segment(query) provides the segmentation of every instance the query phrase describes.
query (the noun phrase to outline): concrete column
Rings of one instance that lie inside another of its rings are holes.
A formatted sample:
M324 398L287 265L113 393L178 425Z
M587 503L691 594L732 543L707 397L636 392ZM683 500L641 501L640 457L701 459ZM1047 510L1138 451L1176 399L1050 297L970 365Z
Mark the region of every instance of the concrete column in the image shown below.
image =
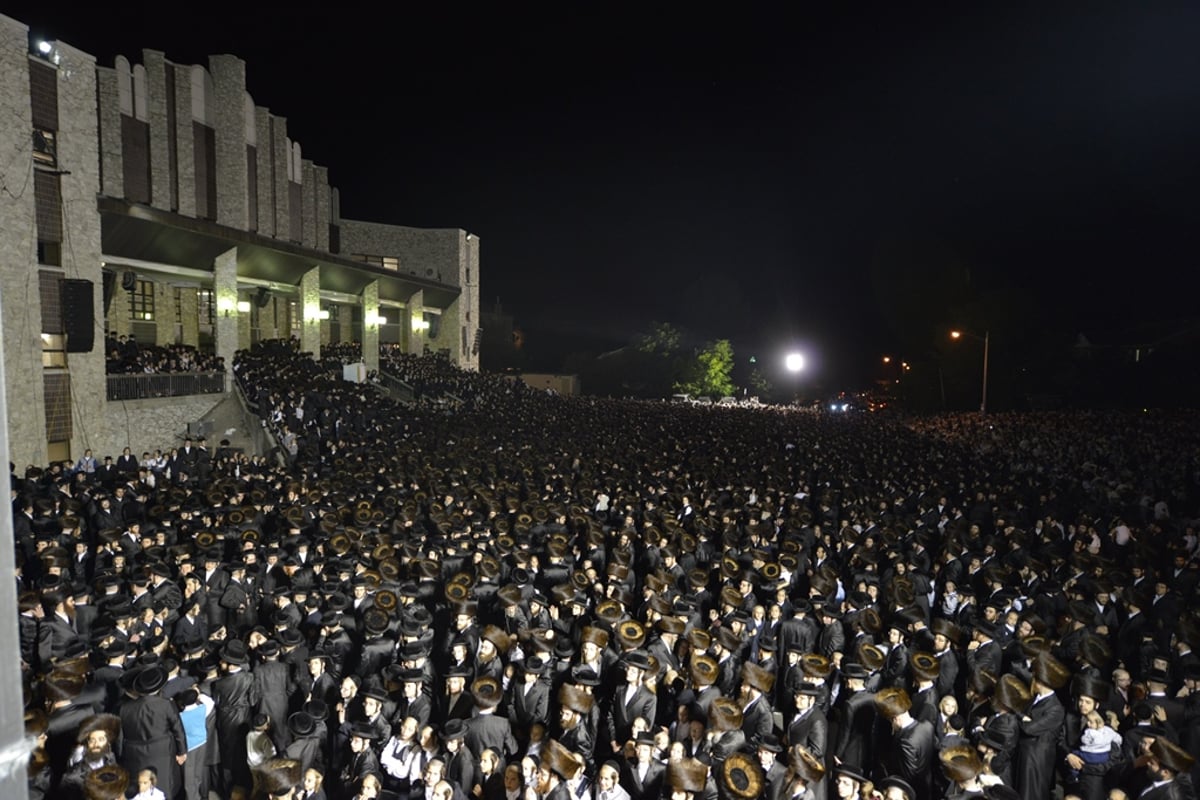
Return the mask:
M199 318L198 289L184 286L179 288L180 296L181 336L182 344L194 347L199 347Z
M166 88L166 62L163 52L145 49L143 53L143 61L146 71L147 120L149 128L151 189L151 206L169 211L171 207L168 125L167 93Z
M264 237L272 237L276 236L274 168L274 143L272 139L272 130L269 112L266 108L256 106L255 113L256 135L257 139L256 158L258 209L257 232Z
M303 246L310 248L317 248L316 217L316 188L313 161L306 159L302 159L302 203L301 226L301 242Z
M419 355L423 354L425 345L428 341L427 332L419 327L423 322L424 318L423 313L424 306L423 297L423 291L417 291L409 297L406 308L407 319L406 332L408 336L408 347L406 352Z
M155 311L155 344L159 346L175 344L175 310L174 287L164 281L157 281L154 285Z
M215 343L216 355L224 359L226 374L231 376L234 356L239 346L239 322L236 304L238 299L237 284L237 248L234 247L217 256L214 262L214 284L213 291L216 304L215 335Z
M117 72L114 68L103 67L97 69L97 107L100 129L102 193L111 197L123 197L123 143L121 133L121 118Z
M379 351L380 329L378 324L373 321L379 315L378 281L374 281L364 287L362 298L363 332L362 344L363 360L368 370L379 371Z
M302 276L300 286L299 312L302 318L300 348L302 352L312 353L314 358L319 358L322 339L322 322L318 317L320 309L320 267L314 267Z
M196 217L195 160L195 143L193 126L192 67L180 65L174 69L175 81L176 193L179 214L189 217Z
M291 239L290 229L288 173L288 160L292 157L287 138L287 122L285 117L271 116L271 135L270 144L273 162L273 195L275 222L274 238L286 241ZM267 144L260 141L263 147Z
M330 207L330 189L328 181L328 168L314 165L313 170L314 212L314 230L315 238L314 245L317 250L328 252L330 245L329 239Z
M61 59L59 66L59 139L60 167L71 171L60 178L64 203L64 223L69 229L68 247L64 248L63 265L68 276L92 281L95 288L93 295L93 317L97 322L103 318L103 294L101 220L93 205L89 214L85 198L92 198L101 192L101 159L99 148L100 135L96 108L98 87L96 81L95 57L60 42L56 46ZM89 442L107 434L105 359L103 331L96 329L94 333L95 345L90 353L69 354L68 367L73 388L73 421L70 448L73 456L81 454ZM128 322L128 293L122 312ZM11 219L7 214L0 214L0 218ZM9 372L10 382L17 378Z
M240 58L230 55L216 55L209 58L214 85L214 100L217 188L217 223L241 230L249 230L247 184L248 180L246 126L246 64Z

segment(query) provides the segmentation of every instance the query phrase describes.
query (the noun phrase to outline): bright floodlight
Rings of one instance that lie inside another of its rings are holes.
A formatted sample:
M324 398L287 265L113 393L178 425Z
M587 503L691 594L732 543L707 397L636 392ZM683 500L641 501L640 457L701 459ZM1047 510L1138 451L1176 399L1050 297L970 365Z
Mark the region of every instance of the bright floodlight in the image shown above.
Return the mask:
M38 52L43 55L49 55L52 50L52 46L51 43L45 40L39 40L37 43Z
M805 357L799 353L792 353L786 356L785 365L786 369L791 372L799 372L805 369L806 364Z

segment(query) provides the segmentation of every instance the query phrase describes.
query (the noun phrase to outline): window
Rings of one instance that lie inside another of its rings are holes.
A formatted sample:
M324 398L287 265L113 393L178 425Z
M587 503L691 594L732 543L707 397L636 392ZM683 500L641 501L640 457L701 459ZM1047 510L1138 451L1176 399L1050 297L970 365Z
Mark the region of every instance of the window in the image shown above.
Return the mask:
M154 283L148 281L138 280L135 288L131 295L131 315L134 320L154 320L155 308Z
M399 271L399 259L396 257L385 257L382 258L382 266L386 269L394 271Z
M215 319L214 294L212 290L206 289L200 289L197 293L197 302L198 318L202 324L213 325Z

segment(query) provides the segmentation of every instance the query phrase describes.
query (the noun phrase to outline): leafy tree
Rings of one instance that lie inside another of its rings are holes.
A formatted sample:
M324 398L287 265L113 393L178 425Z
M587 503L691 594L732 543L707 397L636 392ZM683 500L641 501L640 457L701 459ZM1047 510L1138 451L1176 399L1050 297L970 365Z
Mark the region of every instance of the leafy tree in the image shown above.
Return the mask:
M718 397L731 395L736 391L731 378L733 367L733 349L729 340L722 339L709 344L697 354L694 367L689 374L676 383L676 390L698 396Z

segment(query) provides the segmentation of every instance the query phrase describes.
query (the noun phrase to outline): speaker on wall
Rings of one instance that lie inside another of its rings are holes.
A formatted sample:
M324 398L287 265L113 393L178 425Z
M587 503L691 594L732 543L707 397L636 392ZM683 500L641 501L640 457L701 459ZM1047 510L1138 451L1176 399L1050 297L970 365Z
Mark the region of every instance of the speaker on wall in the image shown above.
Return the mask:
M127 291L133 291L137 285L137 274L133 271L127 271L122 272L122 288Z
M116 273L110 270L104 270L102 273L102 289L103 311L105 316L108 315L111 305L112 300L115 294L117 278Z
M94 335L95 325L93 304L94 300L94 284L87 280L64 279L61 284L61 304L64 332L66 336L66 353L86 353L92 351L94 344Z
M265 287L260 287L255 297L254 301L257 307L262 308L268 304L270 300L270 295L268 289Z

